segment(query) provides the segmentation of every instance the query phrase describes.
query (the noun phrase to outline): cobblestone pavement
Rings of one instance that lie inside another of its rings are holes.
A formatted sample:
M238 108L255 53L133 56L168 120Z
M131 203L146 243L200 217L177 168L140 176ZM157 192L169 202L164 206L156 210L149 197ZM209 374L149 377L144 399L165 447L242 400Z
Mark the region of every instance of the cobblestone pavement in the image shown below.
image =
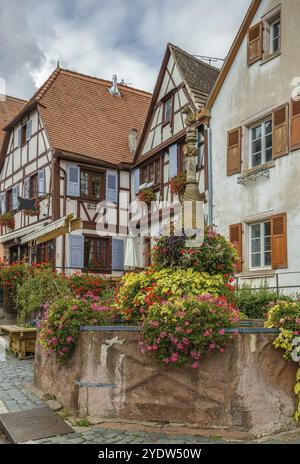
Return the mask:
M40 440L36 443L63 444L63 443L72 444L146 444L224 444L229 442L217 437L211 437L184 435L171 435L159 432L157 433L138 431L119 430L108 428L91 427L82 431L72 434ZM0 414L25 410L44 406L46 403L33 393L27 386L33 382L33 360L27 360L21 361L11 355L7 355L5 361L0 359ZM300 444L300 429L295 433L284 434L264 441L269 444L276 443L289 443ZM0 430L0 445L8 442Z

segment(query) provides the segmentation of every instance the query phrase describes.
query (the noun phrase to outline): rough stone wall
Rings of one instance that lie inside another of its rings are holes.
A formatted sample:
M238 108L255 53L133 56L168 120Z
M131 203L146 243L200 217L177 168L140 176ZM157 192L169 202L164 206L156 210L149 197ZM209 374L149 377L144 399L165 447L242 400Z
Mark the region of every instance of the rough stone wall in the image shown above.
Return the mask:
M203 427L242 427L259 436L296 427L292 418L295 408L295 399L293 391L297 366L282 359L281 353L272 346L274 335L264 334L251 335L245 334L237 336L224 353L213 354L203 361L199 370L194 370L188 367L168 368L158 365L153 355L142 355L137 346L138 334L119 332L82 332L77 349L69 362L65 365L58 365L54 358L45 356L41 348L38 348L35 365L35 379L37 386L47 393L54 395L65 407L82 416L98 416L102 418L112 418L147 421L157 421L195 425Z

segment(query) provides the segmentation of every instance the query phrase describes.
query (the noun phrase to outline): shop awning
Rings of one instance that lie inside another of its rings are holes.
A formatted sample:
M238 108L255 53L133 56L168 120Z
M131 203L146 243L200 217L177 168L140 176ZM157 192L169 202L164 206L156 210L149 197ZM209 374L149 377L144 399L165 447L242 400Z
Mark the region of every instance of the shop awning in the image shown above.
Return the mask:
M34 225L28 226L24 228L11 232L0 237L0 243L2 244L16 239L20 239L20 238L32 233L36 232L44 227L44 226L40 224L36 224Z
M46 242L70 232L80 229L82 226L82 220L74 216L74 213L67 216L51 223L21 238L21 243L23 244L35 240L37 244L40 244Z

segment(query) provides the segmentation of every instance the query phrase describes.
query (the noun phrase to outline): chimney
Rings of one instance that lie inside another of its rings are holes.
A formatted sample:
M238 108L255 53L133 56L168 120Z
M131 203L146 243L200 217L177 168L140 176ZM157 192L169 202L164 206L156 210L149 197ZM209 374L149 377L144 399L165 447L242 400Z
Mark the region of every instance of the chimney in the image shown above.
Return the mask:
M128 139L128 145L130 152L132 155L133 156L135 155L137 148L137 129L132 128L132 129L129 130Z
M121 97L121 94L118 89L117 76L118 75L113 75L112 80L112 86L109 90L109 92L112 96L116 96Z

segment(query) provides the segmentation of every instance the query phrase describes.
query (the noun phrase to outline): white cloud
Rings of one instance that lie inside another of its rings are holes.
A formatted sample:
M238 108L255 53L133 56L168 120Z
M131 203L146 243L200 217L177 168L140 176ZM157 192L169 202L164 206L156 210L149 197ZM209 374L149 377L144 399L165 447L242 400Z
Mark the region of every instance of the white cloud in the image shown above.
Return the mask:
M137 87L152 91L167 42L172 42L192 53L225 57L249 4L251 0L213 0L142 0L69 0L9 0L0 0L0 43L6 43L0 54L0 75L6 79L8 92L18 96L30 97L35 87L41 85L55 67L58 59L62 67L108 79L114 74Z

